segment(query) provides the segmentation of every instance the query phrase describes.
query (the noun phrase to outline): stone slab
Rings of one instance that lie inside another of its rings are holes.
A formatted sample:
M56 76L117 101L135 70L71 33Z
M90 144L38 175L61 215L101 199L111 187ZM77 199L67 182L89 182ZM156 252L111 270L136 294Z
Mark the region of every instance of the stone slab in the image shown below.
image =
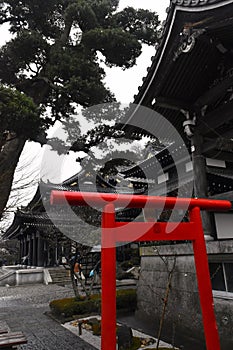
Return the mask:
M79 322L93 318L98 318L96 319L101 320L101 316L100 315L96 315L94 316L93 316L82 318L63 324L63 327L67 329L77 336L84 340L86 342L95 347L96 349L101 350L101 338L102 337L93 335L92 332L85 329L82 329L82 335L79 335L79 331L78 324ZM134 336L142 338L150 338L155 340L155 343L152 345L145 346L137 350L143 350L155 348L157 340L157 339L135 329L132 329L133 335ZM178 348L174 348L172 345L167 343L163 341L160 341L160 348L168 348L176 350L177 349L178 350Z

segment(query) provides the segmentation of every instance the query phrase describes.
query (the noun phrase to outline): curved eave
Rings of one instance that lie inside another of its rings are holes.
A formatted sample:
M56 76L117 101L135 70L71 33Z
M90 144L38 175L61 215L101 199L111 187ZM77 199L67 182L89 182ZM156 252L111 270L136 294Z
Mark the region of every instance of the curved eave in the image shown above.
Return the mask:
M165 22L162 39L147 75L134 101L135 104L149 107L161 114L175 126L182 136L184 136L182 124L186 117L179 110L190 110L196 101L210 86L217 74L217 66L221 57L219 52L209 39L208 35L200 34L196 39L194 49L187 53L178 54L182 43L181 41L184 28L187 24L194 24L194 29L207 31L211 31L217 22L222 21L226 18L230 21L230 14L232 11L233 0L217 1L200 2L196 7L194 4L187 6L190 1L175 1L170 7L167 19ZM152 103L156 99L174 99L176 108L168 108L162 104ZM232 38L232 31L226 31L228 37ZM133 115L137 114L134 110ZM232 23L228 24L232 27ZM180 6L181 2L184 5Z
M228 5L233 4L233 0L219 0L199 1L195 0L191 1L185 0L172 0L169 8L167 17L163 24L163 29L161 41L157 48L155 56L153 58L152 65L148 69L148 74L143 80L143 84L139 87L139 91L137 95L135 95L134 102L136 104L140 104L147 105L147 96L152 84L156 78L157 82L158 90L162 80L166 80L166 76L164 76L164 65L166 64L171 65L173 60L173 53L179 43L179 34L182 30L185 23L198 19L198 21L206 19L206 12L215 10ZM179 17L182 13L181 20Z
M2 237L4 240L7 239L11 239L18 238L16 237L20 234L21 224L18 216L18 212L17 211L14 215L14 218L12 223L9 227L5 232Z

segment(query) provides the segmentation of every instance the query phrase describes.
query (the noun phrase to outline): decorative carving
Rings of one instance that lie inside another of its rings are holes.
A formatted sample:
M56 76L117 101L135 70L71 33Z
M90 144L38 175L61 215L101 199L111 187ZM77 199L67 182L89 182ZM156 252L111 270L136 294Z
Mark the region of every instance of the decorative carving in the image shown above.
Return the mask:
M205 32L205 29L196 29L184 28L184 29L181 35L181 44L176 52L175 51L174 57L174 61L183 53L187 53L191 52L195 45L196 41L197 38Z

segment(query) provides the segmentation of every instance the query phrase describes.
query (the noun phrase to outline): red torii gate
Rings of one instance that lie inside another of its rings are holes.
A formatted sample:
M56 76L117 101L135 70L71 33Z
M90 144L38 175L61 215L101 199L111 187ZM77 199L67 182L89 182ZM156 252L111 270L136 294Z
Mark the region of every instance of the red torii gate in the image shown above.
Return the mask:
M101 314L101 350L116 350L116 242L145 241L172 241L187 240L192 241L194 254L197 279L207 350L220 350L220 344L216 320L215 317L211 282L210 278L206 248L200 213L200 210L229 210L231 207L231 202L227 201L200 199L179 198L173 197L157 197L141 195L132 195L101 193L56 191L52 191L51 196L51 204L63 204L68 202L70 205L81 206L87 206L102 207L102 231L101 262L102 278L101 276L102 290L101 303L102 307ZM189 211L189 222L185 223L137 222L116 222L115 217L115 208L144 208L145 206L149 208L184 209ZM142 232L142 234L135 237L135 232ZM169 233L167 233L167 228L169 224Z

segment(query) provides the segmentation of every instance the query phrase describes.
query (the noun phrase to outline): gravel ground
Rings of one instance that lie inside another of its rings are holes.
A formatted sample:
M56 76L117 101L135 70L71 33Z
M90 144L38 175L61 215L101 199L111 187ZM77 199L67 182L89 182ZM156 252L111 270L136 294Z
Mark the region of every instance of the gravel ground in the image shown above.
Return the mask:
M92 346L63 327L58 323L45 315L44 313L49 310L49 303L51 300L73 296L73 290L69 287L60 287L59 285L34 285L11 287L0 287L0 327L7 327L12 331L21 331L26 335L28 342L26 345L21 345L18 349L25 350L95 350L96 348Z

